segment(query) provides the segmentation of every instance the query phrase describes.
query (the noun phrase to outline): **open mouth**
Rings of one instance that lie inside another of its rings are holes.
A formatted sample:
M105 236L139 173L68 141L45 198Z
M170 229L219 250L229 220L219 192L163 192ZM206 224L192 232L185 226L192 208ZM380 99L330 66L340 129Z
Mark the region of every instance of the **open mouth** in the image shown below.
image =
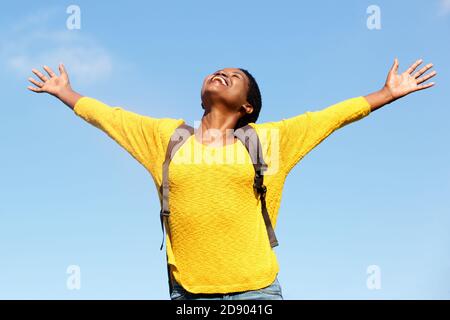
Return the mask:
M223 85L225 86L229 86L227 79L226 79L223 77L219 75L216 75L211 78L211 82L216 81L217 81Z

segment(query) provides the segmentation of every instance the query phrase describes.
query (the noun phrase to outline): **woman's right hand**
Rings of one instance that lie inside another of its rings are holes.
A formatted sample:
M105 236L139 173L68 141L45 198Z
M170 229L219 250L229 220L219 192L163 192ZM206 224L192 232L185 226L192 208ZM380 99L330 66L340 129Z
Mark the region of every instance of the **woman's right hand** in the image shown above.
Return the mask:
M72 109L74 109L75 103L83 96L72 90L70 84L68 75L62 63L60 63L59 66L60 76L56 75L47 65L43 67L47 73L49 77L43 74L39 71L33 68L32 71L41 81L36 81L33 77L28 78L29 81L36 86L28 86L28 89L34 92L39 93L45 92L50 94L56 97Z
M48 73L48 77L36 69L32 69L32 72L42 81L38 81L31 77L27 79L36 86L28 86L28 89L32 91L37 93L41 93L45 92L58 97L62 92L66 91L71 90L69 79L68 75L62 63L60 63L59 66L60 76L56 75L47 65L42 68Z

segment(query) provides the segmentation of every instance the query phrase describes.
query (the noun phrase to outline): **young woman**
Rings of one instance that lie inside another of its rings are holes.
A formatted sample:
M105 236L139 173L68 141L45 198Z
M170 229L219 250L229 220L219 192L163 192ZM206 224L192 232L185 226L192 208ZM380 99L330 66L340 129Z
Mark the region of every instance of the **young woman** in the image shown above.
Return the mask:
M207 76L204 80L201 92L201 104L204 112L199 126L174 155L170 167L170 218L167 226L166 243L169 277L172 281L171 299L282 299L281 287L277 277L279 268L274 250L268 242L267 223L261 214L262 202L253 189L255 173L252 163L236 161L235 155L248 160L249 154L244 145L235 137L234 130L250 125L260 138L263 157L271 174L264 175L265 203L271 225L275 228L284 182L289 172L306 154L337 129L366 116L371 112L410 93L431 87L434 83L423 83L436 75L436 71L426 72L433 67L429 64L416 71L423 60L418 60L403 73L398 74L398 61L396 58L384 86L374 93L349 99L318 111L304 113L281 121L256 124L261 108L261 96L256 81L247 70L236 68L225 68ZM29 90L39 93L46 92L59 99L73 110L75 114L102 130L118 143L146 168L151 175L161 198L162 169L169 141L177 128L184 123L184 119L155 118L141 115L116 107L109 106L95 99L81 95L72 89L64 66L59 64L59 76L45 65L46 75L33 68L32 72L41 80L29 79L35 86L28 86ZM180 161L182 154L194 156L196 162L187 156L188 161ZM219 161L210 161L216 155L220 154ZM222 154L233 154L225 161Z

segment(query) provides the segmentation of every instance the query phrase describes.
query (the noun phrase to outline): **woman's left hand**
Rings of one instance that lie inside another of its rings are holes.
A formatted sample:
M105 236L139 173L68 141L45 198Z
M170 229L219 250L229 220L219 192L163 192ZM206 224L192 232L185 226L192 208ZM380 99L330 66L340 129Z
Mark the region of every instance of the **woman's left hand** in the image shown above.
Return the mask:
M408 68L405 72L398 74L398 59L395 58L394 63L389 72L385 84L382 89L367 95L365 97L371 107L371 111L373 111L396 100L413 92L429 88L435 84L434 82L424 83L426 81L437 75L436 71L434 71L424 74L434 66L431 62L415 72L416 68L423 62L422 58L418 60Z
M421 59L418 60L409 67L405 72L398 74L398 69L399 65L397 57L395 58L394 63L388 75L385 85L385 87L392 97L393 101L410 93L432 87L436 83L432 82L428 83L423 83L436 75L436 71L434 71L424 74L433 67L432 63L427 64L418 71L414 72L419 65L424 61Z

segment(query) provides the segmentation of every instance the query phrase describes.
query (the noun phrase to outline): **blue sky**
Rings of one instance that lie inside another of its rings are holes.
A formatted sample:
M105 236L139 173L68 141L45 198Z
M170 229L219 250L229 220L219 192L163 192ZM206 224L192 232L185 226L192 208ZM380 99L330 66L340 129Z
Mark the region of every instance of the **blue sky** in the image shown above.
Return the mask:
M160 251L159 202L153 182L143 167L99 130L84 122L53 97L34 94L26 90L29 69L47 64L55 69L60 60L65 63L75 90L113 105L149 116L183 118L192 124L201 118L200 87L204 76L223 67L244 67L253 73L263 93L263 108L258 122L273 121L322 108L348 98L367 94L380 88L395 57L399 58L401 71L419 57L433 62L438 73L435 88L411 95L335 132L302 160L291 172L286 182L277 227L280 244L276 249L281 269L279 277L285 299L450 299L450 161L449 140L450 1L303 1L228 1L219 3L208 1L141 1L13 2L2 5L0 24L0 81L2 97L2 155L0 159L0 299L168 299L165 253ZM68 30L66 9L71 3L81 7L81 30ZM366 25L368 5L377 4L381 11L381 30L369 30ZM81 269L81 290L68 290L66 268L77 264ZM381 289L369 290L367 286L367 267L377 265L381 271Z

